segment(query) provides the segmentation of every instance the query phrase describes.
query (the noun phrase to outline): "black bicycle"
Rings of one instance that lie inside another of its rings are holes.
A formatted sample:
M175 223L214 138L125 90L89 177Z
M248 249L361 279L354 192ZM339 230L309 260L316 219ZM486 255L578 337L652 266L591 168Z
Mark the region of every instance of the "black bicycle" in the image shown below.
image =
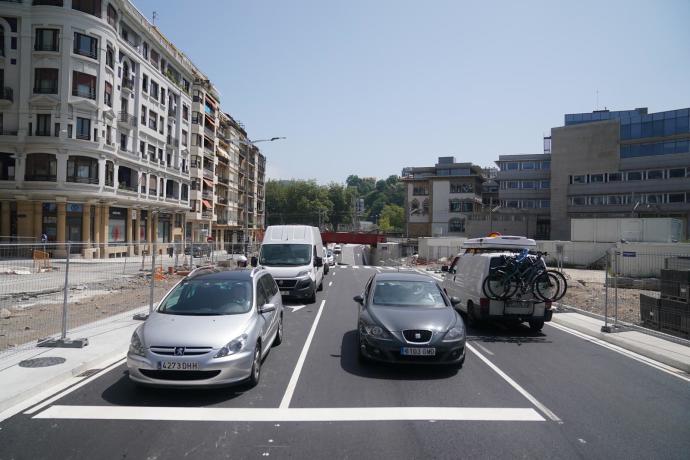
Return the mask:
M489 298L495 300L508 300L517 294L521 297L530 292L541 300L553 302L563 297L567 289L567 283L564 277L557 271L547 270L543 258L546 253L538 252L536 257L530 257L528 251L524 250L519 256L507 258L504 265L492 268L483 283L484 294Z

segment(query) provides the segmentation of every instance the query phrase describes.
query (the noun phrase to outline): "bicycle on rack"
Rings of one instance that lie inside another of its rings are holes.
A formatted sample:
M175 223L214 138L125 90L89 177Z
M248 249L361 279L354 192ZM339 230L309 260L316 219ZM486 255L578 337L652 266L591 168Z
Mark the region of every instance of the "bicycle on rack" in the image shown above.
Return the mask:
M567 289L567 283L563 275L558 272L546 269L543 257L546 253L537 252L536 257L530 257L528 250L524 250L516 257L507 258L505 265L492 268L482 284L484 294L489 298L495 300L507 300L515 296L521 297L530 292L543 301L556 301L563 297Z

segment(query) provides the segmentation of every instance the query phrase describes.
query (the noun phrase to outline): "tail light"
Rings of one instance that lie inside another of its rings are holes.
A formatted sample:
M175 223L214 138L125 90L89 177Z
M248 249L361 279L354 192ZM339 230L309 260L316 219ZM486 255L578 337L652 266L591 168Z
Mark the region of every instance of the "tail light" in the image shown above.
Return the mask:
M488 308L490 305L490 299L486 298L480 298L480 307L483 308Z

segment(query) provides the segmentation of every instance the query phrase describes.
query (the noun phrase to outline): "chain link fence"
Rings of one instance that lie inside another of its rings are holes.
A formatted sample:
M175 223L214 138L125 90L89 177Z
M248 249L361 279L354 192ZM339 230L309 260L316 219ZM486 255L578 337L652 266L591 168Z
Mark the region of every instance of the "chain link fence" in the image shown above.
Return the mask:
M85 243L22 243L0 244L0 357L40 344L68 338L70 330L78 328L82 331L124 314L146 314L181 277L196 267L216 264L233 267L246 252L248 258L258 253L258 245L229 244L220 250L215 243L175 243L112 244L100 245Z

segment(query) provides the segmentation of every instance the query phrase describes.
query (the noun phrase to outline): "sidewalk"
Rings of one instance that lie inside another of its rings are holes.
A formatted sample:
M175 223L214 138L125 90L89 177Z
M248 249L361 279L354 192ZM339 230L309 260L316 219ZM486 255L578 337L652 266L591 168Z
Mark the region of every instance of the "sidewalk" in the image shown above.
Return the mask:
M572 312L558 312L553 315L552 322L564 326L592 337L612 344L690 374L690 347L638 331L624 329L619 332L604 333L600 331L604 321L583 314Z

